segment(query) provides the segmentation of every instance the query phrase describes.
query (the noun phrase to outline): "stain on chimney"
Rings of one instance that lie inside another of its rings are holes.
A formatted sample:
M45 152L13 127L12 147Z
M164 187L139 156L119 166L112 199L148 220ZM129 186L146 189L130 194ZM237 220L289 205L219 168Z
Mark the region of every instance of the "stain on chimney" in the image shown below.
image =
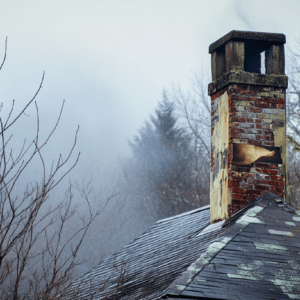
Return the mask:
M248 165L253 163L254 162L271 162L277 164L282 164L282 160L280 154L280 148L276 147L267 147L252 145L244 144L240 144L234 143L233 146L233 157L232 164L235 165Z

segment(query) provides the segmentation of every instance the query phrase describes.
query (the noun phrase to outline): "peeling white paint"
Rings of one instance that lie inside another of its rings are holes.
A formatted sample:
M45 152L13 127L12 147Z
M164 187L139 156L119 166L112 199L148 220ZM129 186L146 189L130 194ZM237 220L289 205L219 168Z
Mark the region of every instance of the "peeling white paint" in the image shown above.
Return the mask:
M300 217L292 217L294 221L300 221Z
M215 220L225 220L228 216L228 204L231 204L231 193L228 187L228 164L229 142L229 115L228 94L226 92L214 100L217 107L215 114L219 116L214 125L214 129L211 138L211 144L213 151L214 166L211 167L210 178L210 204L211 223Z

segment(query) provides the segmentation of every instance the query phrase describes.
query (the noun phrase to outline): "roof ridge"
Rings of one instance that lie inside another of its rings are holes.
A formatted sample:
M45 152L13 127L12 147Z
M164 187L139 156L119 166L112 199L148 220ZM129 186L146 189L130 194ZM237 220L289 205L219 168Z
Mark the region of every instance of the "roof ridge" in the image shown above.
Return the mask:
M256 203L251 203L247 210L243 210L243 214L235 217L234 220L240 217L242 217L233 224L227 224L232 226L227 226L231 231L227 230L212 243L208 247L204 253L195 261L177 278L173 282L168 288L164 291L163 296L168 295L175 295L179 296L185 289L188 285L194 278L198 274L199 274L204 267L209 264L212 259L236 236L242 232L250 223L259 223L263 222L256 218L257 214L264 210L265 206L254 205L259 203L263 199L263 195L259 200L254 202Z

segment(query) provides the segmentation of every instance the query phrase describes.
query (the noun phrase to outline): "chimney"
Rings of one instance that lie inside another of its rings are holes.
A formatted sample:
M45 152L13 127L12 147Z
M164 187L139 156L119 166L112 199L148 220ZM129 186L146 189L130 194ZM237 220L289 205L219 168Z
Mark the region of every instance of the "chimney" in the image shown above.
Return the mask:
M284 50L285 34L241 31L234 30L210 45L212 80L208 87L208 92L211 97L211 160L210 199L211 223L226 219L246 205L251 200L270 191L284 198L285 193L286 157L285 96L288 81L285 72ZM264 59L265 68L261 64ZM261 69L265 69L262 74Z

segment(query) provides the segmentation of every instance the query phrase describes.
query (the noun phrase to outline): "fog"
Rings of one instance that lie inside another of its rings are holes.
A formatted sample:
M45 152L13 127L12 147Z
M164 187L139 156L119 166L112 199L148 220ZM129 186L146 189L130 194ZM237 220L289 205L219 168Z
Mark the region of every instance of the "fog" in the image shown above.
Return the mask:
M43 153L47 167L62 153L64 159L73 145L76 129L80 126L73 158L68 167L76 160L77 152L81 153L79 162L53 194L51 201L60 201L60 196L67 186L69 177L79 182L91 180L91 200L94 207L104 207L109 195L116 195L105 209L87 237L86 256L104 257L114 252L147 229L155 219L147 217L147 212L135 202L130 192L133 187L121 187L122 162L133 155L127 141L132 140L146 120L153 114L164 89L169 90L173 83L188 92L194 73L210 69L209 45L233 29L242 30L284 33L287 39L286 52L292 47L299 35L299 23L300 1L281 1L249 1L149 0L101 0L27 1L1 0L0 5L0 61L5 54L5 38L8 37L6 61L0 73L0 92L2 105L1 117L6 117L15 98L14 117L30 101L38 89L45 71L45 78L36 99L39 111L41 139L46 137L54 127L64 100L64 108L58 127ZM16 150L22 145L23 139L32 140L36 132L36 109L33 102L11 132L15 136L12 145ZM22 180L23 184L39 179L40 162L37 158ZM86 272L91 266L90 262L79 273Z

